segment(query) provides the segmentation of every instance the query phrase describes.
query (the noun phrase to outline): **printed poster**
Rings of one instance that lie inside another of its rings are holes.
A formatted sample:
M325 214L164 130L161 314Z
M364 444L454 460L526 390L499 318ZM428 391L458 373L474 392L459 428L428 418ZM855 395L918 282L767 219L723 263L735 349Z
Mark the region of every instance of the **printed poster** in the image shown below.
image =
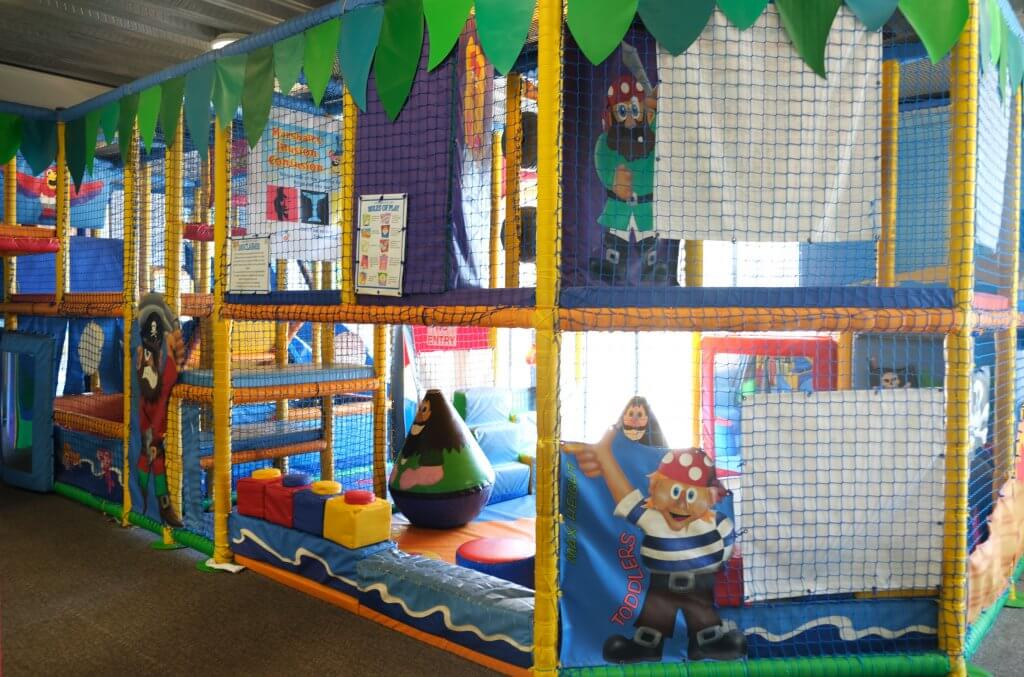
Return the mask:
M363 195L359 197L356 273L356 292L360 294L401 296L404 267L404 250L407 208L407 194L385 194L381 195Z
M274 108L265 133L249 157L248 192L250 199L256 201L250 221L250 235L270 236L271 255L275 258L288 258L322 261L338 260L340 248L340 224L332 222L331 199L340 189L339 169L341 150L341 121L336 117Z
M266 236L242 237L230 239L231 251L228 287L228 293L265 294L270 293L270 266L271 238Z

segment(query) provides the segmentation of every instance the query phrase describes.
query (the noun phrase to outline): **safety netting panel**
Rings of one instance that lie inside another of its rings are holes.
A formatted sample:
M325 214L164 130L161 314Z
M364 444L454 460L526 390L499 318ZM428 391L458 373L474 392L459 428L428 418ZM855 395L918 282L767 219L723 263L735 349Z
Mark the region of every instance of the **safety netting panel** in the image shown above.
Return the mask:
M874 291L875 286L919 287L922 281L948 286L946 278L933 275L946 261L949 164L948 62L917 76L917 39L898 28L866 32L847 8L840 8L824 53L825 78L815 73L794 50L775 10L770 6L750 30L739 32L718 10L695 42L680 56L672 56L640 26L631 27L622 44L599 66L590 64L569 35L564 48L563 200L562 239L563 305L742 305L734 295L712 290L684 294L673 289L687 284L686 260L691 261L690 284L708 287L855 287L820 305L898 306L908 304L949 305L948 297ZM786 292L787 305L813 305L804 293ZM885 270L875 265L885 237ZM902 84L898 74L905 63L908 73Z
M560 597L564 633L560 657L564 666L590 666L623 662L818 656L914 652L936 648L946 480L946 394L943 388L944 337L932 335L799 333L702 334L606 332L563 336L560 417L562 423Z
M250 142L240 116L231 125L230 236L230 261L226 287L231 301L259 305L295 304L312 305L332 305L340 302L342 193L341 163L343 122L340 78L331 77L321 101L315 103L303 79L288 92L275 91L267 125L258 141Z

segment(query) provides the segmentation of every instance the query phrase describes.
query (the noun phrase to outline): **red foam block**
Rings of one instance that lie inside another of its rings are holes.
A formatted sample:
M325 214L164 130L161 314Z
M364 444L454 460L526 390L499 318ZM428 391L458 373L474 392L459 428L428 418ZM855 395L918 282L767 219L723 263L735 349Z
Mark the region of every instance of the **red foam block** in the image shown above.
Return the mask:
M237 498L236 506L239 514L262 519L265 519L265 497L268 487L281 484L281 477L265 479L258 479L250 477L239 479L236 486Z
M289 528L293 528L294 516L294 494L309 488L309 485L287 487L277 483L266 487L266 492L264 504L265 512L264 520Z

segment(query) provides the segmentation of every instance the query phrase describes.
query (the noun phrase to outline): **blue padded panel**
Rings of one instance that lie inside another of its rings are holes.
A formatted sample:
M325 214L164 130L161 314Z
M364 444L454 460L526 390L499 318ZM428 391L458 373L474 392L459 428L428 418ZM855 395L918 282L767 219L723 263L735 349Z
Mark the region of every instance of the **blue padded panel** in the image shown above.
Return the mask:
M524 442L523 437L520 433L521 425L507 420L470 427L484 453L492 464L511 462L518 462L520 452L524 450Z
M360 379L373 377L373 367L349 365L340 365L333 367L318 367L311 365L291 365L282 368L238 369L232 371L232 386L237 388L244 387L258 387L279 386ZM179 383L202 387L212 387L212 369L197 369L183 372L179 377Z
M341 301L341 290L309 290L293 291L273 291L267 294L226 294L226 302L242 305L339 305Z
M526 496L529 492L530 467L518 462L507 462L493 465L496 478L488 504L492 504Z
M453 399L458 409L464 403L465 408L464 419L468 426L472 427L477 425L508 421L511 411L511 392L504 389L484 387L469 388L456 391Z
M915 308L951 308L953 302L952 289L945 287L908 287L888 288L866 287L817 287L793 288L753 287L715 288L655 287L647 288L577 287L563 289L561 293L561 305L566 308L611 307L703 307L788 308L851 307L904 309Z

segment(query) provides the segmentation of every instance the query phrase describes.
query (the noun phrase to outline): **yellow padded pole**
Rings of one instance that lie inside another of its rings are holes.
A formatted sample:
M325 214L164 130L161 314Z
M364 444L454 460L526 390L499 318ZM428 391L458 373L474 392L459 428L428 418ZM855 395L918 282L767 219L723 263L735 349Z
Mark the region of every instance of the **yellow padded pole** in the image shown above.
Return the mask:
M560 231L561 209L560 197L562 93L562 0L539 0L538 105L538 190L536 328L537 445L536 462L537 492L534 641L533 667L536 672L553 672L557 670L559 625L558 600L559 501L560 429L558 398L561 333L558 310L558 298L560 283ZM506 212L506 234L516 232L511 215ZM517 173L518 162L510 162L507 177ZM509 259L518 260L518 248ZM513 194L518 198L518 185Z
M57 183L56 206L56 235L60 246L55 256L56 267L55 286L55 300L58 306L63 302L68 283L69 217L70 196L66 157L65 123L58 121L56 130L57 138L57 154L56 161Z
M520 198L520 175L522 159L522 117L521 113L522 79L518 73L509 73L506 80L506 120L505 135L508 152L505 158L505 231L504 236L505 258L505 287L516 289L519 285L519 262L521 221Z
M17 156L15 155L6 164L4 176L4 225L17 225ZM9 302L12 295L17 292L17 261L16 257L9 256L3 258L4 272L3 282L4 286L4 301ZM10 313L5 315L5 327L9 330L17 330L17 315Z
M387 480L386 475L386 460L388 429L387 403L388 325L375 324L373 330L373 348L374 370L378 385L373 392L373 436L374 490L378 496L385 496Z
M166 302L176 316L181 313L181 269L183 226L184 155L182 151L184 144L184 125L179 124L174 137L165 152L165 217L164 294ZM181 404L179 398L171 398L168 405L166 440L167 479L171 503L177 515L181 515L183 467L182 469ZM162 534L164 543L169 545L174 543L172 530L165 526Z
M152 165L148 162L144 162L139 169L139 179L141 183L139 193L139 239L138 282L142 295L152 290L152 241Z
M996 357L995 373L996 383L995 418L995 435L996 465L992 490L995 497L1006 481L1014 477L1016 456L1014 407L1016 398L1015 386L1017 337L1019 317L1017 312L1010 312L1010 327L995 333ZM1015 311L1018 306L1019 284L1019 248L1020 232L1019 228L1021 165L1021 138L1022 90L1018 89L1013 101L1011 126L1013 130L1012 163L1011 177L1012 185L1010 219L1006 226L1010 236L1007 245L1011 260L1006 272L1009 285L1009 307Z
M122 310L125 339L123 343L123 432L122 436L123 456L122 476L123 494L123 508L122 525L126 527L130 524L129 516L132 506L130 491L131 470L129 456L131 438L132 390L132 374L134 362L131 347L131 335L138 298L138 288L135 279L136 275L137 251L135 239L136 215L136 173L139 159L137 126L133 126L131 137L127 142L132 144L124 167L123 216L123 269L124 273ZM119 143L126 143L122 138Z
M499 282L500 251L502 246L501 233L502 207L502 152L501 135L493 132L492 137L490 211L489 276L489 288L498 288ZM496 386L500 367L499 337L497 329L492 327L489 331L489 344L492 354L492 377Z
M344 89L343 104L343 150L341 168L342 215L340 224L341 228L341 276L342 304L353 306L356 302L353 256L355 225L355 192L354 188L357 145L357 131L358 109L346 85Z
M703 446L702 435L702 336L701 332L693 332L691 336L691 363L692 377L691 400L692 446L699 448ZM690 287L699 287L703 285L703 242L698 240L685 241L684 249L685 286Z
M333 393L321 398L322 412L322 435L326 444L320 455L321 479L334 479L334 406ZM334 328L334 322L324 322L319 325L321 336L320 342L321 354L320 361L324 367L333 366L335 357ZM333 287L333 261L322 261L321 289L329 289Z
M881 206L881 232L876 251L876 265L877 287L892 287L896 285L896 232L898 169L900 67L898 60L888 60L883 63L882 72L882 95L881 184L882 197Z
M277 367L282 368L288 364L289 322L285 321L275 323L275 363ZM287 290L287 275L288 259L278 259L276 263L276 271L275 284L277 290ZM278 420L287 420L289 413L289 403L287 398L276 402L276 414Z
M966 629L966 574L968 506L969 406L970 376L972 368L971 311L974 286L974 234L977 138L978 78L978 0L970 0L968 21L952 53L951 72L950 203L949 284L953 291L956 311L967 318L956 331L948 335L945 386L947 401L947 447L945 471L946 488L938 637L940 650L949 655L952 675L966 675L964 647Z
M214 558L217 563L231 562L232 556L229 546L228 519L231 509L231 432L230 421L231 399L231 322L224 317L224 309L228 260L227 236L228 232L229 196L228 190L229 172L228 166L231 137L231 124L223 128L219 120L215 127L214 156L214 252L215 258L213 308L211 319L213 339L213 390L214 462Z

